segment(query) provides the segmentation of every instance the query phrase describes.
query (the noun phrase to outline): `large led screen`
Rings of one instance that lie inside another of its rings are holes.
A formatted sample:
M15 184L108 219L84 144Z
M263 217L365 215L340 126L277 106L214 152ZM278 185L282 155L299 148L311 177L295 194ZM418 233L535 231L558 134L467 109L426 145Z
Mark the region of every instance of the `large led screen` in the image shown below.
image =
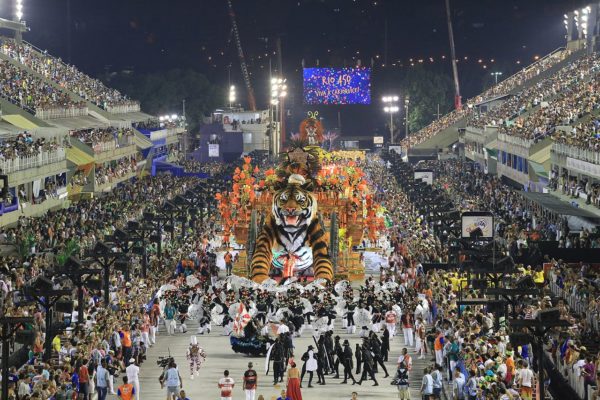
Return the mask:
M371 72L370 68L305 68L303 72L304 84L304 103L313 105L317 104L330 105L359 104L371 104L370 82Z

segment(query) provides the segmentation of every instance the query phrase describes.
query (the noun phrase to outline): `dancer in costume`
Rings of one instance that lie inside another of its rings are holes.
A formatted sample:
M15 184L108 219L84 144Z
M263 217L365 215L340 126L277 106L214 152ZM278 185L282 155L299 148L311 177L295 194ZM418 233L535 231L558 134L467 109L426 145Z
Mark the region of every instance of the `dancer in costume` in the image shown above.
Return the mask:
M196 336L191 336L190 344L186 353L186 357L189 362L190 368L190 379L193 380L195 376L199 376L199 372L201 365L205 362L206 358L206 354L203 348L198 345Z

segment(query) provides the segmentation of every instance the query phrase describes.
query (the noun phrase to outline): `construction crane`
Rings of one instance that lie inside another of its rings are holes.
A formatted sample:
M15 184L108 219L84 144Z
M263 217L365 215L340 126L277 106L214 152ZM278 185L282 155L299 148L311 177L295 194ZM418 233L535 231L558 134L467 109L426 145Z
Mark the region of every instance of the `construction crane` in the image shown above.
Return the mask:
M452 23L450 5L449 0L445 0L446 12L448 28L450 45L453 74L455 90L455 109L460 110L462 106L458 73L457 65L456 52L454 38Z
M231 0L227 0L229 12L230 19L231 19L233 34L235 39L240 63L243 77L247 91L249 109L252 111L256 111L256 101L250 78L247 67L244 54L242 47L238 28L236 20L235 14Z

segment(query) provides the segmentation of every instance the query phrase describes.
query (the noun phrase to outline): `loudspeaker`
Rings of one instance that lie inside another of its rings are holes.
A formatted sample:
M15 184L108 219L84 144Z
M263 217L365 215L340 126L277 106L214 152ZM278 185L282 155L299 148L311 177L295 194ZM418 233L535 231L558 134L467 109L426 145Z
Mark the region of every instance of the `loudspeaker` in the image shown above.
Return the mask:
M487 311L495 315L504 315L505 307L505 302L500 300L496 301L490 301L487 305Z
M54 307L56 312L68 313L72 313L73 309L73 301L67 300L60 300L58 301L57 301Z
M533 280L532 276L528 275L519 279L516 283L516 287L522 289L531 289L536 288L536 286Z
M551 309L540 310L537 315L537 319L541 322L545 323L546 322L551 322L556 321L560 319L560 312L558 308L549 308Z
M127 226L128 230L137 230L140 226L139 222L137 221L128 221Z
M53 285L52 281L48 278L44 276L39 276L35 281L32 286L37 290L44 292L42 291L48 291L52 289Z
M108 246L104 243L99 241L100 242L97 242L94 248L94 252L97 254L104 253L110 253L111 251L110 247Z
M53 337L57 334L65 330L66 330L67 326L64 322L53 322L51 328L50 326L50 330L51 334L47 336Z
M486 279L473 279L472 281L471 279L471 284L473 288L473 289L480 290L486 289L488 287L488 283Z
M94 279L89 279L86 283L86 287L90 289L91 290L101 290L103 285L101 280L98 278L92 278Z
M153 221L155 216L154 213L150 212L144 212L143 215L143 219L148 222Z
M133 246L132 249L131 249L134 254L139 255L143 255L144 253L144 246Z
M35 336L35 332L32 330L17 330L15 334L15 342L18 343L28 345L26 344L31 344L34 342Z
M119 259L115 261L115 269L119 270L120 271L126 271L129 266L129 261L125 259Z
M129 236L126 232L120 229L116 229L114 232L114 238L119 241L124 241L128 240L128 236Z
M516 333L511 333L509 336L510 343L515 347L520 346L527 345L533 342L533 340L532 336L526 333L522 332L514 332Z

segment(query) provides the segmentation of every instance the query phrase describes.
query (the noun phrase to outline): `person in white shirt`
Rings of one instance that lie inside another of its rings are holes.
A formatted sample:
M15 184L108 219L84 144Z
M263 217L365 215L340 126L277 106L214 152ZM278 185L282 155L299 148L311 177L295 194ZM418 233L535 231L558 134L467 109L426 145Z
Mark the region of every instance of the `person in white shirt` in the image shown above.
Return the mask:
M453 382L453 400L464 400L464 393L465 377L458 366L454 369Z
M433 394L433 379L430 373L430 369L425 367L424 371L424 375L422 379L422 384L420 390L424 400L429 400L432 398Z
M136 400L140 399L140 390L139 375L140 369L135 363L135 359L131 358L129 361L129 365L126 369L126 373L128 380L128 382L134 386L135 392L134 397Z
M167 388L167 400L174 400L178 394L178 389L182 388L182 381L178 372L176 363L172 360L166 373L164 378Z
M443 367L439 365L436 364L435 369L434 367L432 373L431 371L431 375L433 382L433 392L434 398L438 399L441 398L442 384L443 379L442 372Z
M412 358L408 353L407 349L406 347L401 349L401 354L398 359L397 365L399 367L401 363L404 363L405 368L410 372L412 369Z
M220 396L221 400L232 400L232 394L235 383L233 379L229 375L229 371L225 369L224 373L224 377L219 380L218 385L220 392Z
M521 361L522 368L517 372L516 376L516 380L520 388L520 395L523 400L531 400L533 392L533 377L534 379L533 371L529 367L527 361Z

